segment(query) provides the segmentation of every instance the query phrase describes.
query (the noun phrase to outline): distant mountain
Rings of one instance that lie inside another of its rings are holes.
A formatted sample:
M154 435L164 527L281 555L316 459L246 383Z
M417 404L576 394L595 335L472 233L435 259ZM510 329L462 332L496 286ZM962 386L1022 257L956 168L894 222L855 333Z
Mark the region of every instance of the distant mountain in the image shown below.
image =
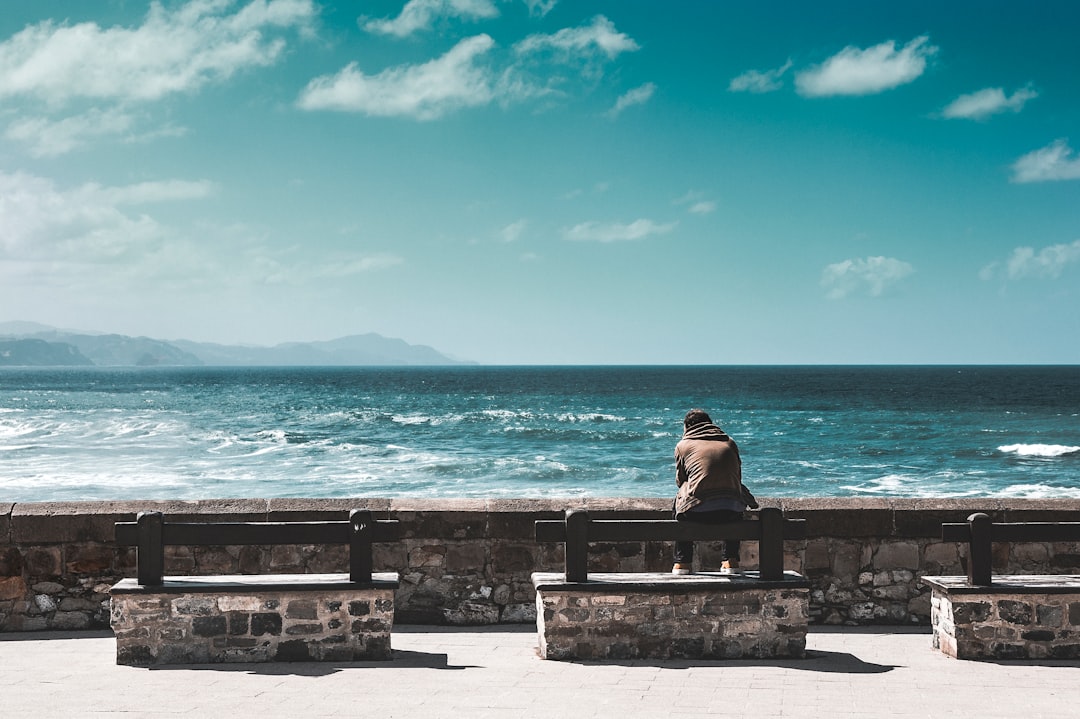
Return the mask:
M219 365L274 366L437 365L462 364L427 346L409 344L399 339L389 338L373 333L330 340L305 343L291 342L269 347L230 346L192 342L184 340L173 341L175 346L201 358L206 364Z
M166 341L151 338L61 330L29 322L0 322L0 353L9 344L32 341L36 344L10 348L9 362L0 354L0 365L25 365L40 366L61 365L144 366L406 366L467 364L445 356L429 346L408 344L402 340L371 333L309 343L291 342L269 347L225 345L184 340Z
M80 352L72 344L47 342L40 339L0 339L0 366L88 366L94 363Z

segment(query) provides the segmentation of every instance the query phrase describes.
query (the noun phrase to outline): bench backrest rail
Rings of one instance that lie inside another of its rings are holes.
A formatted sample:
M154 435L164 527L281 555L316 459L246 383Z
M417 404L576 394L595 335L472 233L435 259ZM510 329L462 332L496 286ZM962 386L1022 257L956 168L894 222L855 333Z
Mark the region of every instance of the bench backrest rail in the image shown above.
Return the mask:
M992 586L992 542L1059 542L1080 541L1080 522L994 523L986 513L975 513L968 517L966 523L942 523L942 542L966 542L969 546L967 567L969 584L973 586Z
M350 581L366 583L371 582L373 568L372 543L392 541L398 537L398 522L394 520L374 520L370 510L351 510L348 521L217 523L166 523L161 512L139 512L136 522L115 523L117 545L136 546L138 582L143 585L162 585L164 572L164 547L170 545L205 546L234 545L343 544L349 544Z
M564 520L540 520L535 522L536 542L565 542L565 576L567 581L580 582L587 581L587 567L588 543L593 542L661 541L707 541L725 539L753 540L759 543L759 575L762 580L773 581L782 579L784 574L784 539L805 539L805 520L785 519L779 508L765 508L758 512L759 519L746 519L724 524L705 524L667 520L592 519L587 510L567 509Z

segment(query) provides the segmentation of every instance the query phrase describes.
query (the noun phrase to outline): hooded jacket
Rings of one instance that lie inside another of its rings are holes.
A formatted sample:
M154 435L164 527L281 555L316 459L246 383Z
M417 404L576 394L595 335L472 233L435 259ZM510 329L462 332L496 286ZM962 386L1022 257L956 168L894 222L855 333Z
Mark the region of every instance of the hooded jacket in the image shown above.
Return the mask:
M736 442L713 423L703 423L687 429L675 448L677 495L675 501L675 514L680 515L707 500L721 497L743 501L742 487L741 460Z

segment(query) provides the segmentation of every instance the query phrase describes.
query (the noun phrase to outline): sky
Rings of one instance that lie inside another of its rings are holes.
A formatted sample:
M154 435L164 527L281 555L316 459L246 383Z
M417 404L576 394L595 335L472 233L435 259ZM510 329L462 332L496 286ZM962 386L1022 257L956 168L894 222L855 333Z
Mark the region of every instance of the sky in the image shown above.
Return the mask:
M1017 2L731 2L616 0L162 0L4 2L0 18L0 321L27 320L64 328L232 344L270 345L375 332L485 364L1080 364L1080 4L1066 0Z

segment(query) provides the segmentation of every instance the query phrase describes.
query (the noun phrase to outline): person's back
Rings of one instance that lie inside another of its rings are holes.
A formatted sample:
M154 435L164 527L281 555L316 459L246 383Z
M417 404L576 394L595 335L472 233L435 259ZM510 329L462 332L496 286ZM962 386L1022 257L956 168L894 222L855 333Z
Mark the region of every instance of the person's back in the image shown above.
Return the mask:
M679 487L675 508L676 514L682 514L714 499L725 498L741 501L741 460L736 442L710 421L687 429L675 449L677 475L676 482Z
M675 448L677 494L674 503L675 520L708 523L724 523L739 520L746 508L743 498L741 462L737 445L734 440L715 425L704 410L695 409L688 412L684 420L684 435ZM675 542L673 574L690 574L694 551L693 542ZM736 539L724 543L722 573L738 569L740 544Z

